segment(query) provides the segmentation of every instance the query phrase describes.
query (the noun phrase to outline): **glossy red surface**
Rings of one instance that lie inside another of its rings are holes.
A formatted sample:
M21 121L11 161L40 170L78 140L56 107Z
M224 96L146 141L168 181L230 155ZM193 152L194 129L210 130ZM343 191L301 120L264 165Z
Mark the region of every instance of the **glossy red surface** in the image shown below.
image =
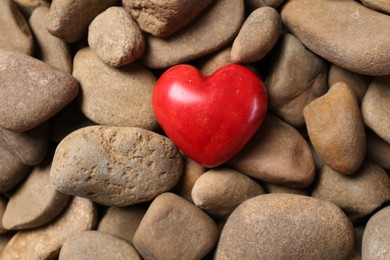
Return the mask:
M243 66L235 64L231 64L221 68L209 76L205 76L197 69L189 65L177 65L167 70L157 81L153 95L153 107L157 120L169 138L189 157L206 167L215 167L225 162L231 158L245 145L255 132L263 120L267 109L267 97L264 85L260 78L250 70Z

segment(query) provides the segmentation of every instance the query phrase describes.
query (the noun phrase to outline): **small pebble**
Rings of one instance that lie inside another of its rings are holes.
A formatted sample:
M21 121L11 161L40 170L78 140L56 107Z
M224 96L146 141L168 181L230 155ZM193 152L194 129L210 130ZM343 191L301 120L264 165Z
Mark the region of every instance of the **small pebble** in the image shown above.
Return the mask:
M104 260L111 259L120 260L141 260L140 256L131 244L119 238L109 234L97 231L84 231L67 238L61 249L58 260L63 260L85 259Z
M321 159L330 167L341 174L353 174L361 165L365 156L366 150L366 142L364 126L361 115L357 99L350 87L343 82L338 82L330 88L326 94L316 99L304 107L304 116L308 133L312 144Z
M346 259L352 250L354 237L352 224L342 211L332 203L305 196L288 194L269 194L257 196L242 203L229 217L222 231L217 247L215 260L226 259L319 259L325 260Z
M62 140L57 147L54 157L50 174L53 185L60 191L67 194L88 198L103 205L112 206L127 206L151 200L160 194L173 188L180 179L182 172L182 157L179 151L172 141L166 137L141 128L94 126L90 126L75 131Z
M263 58L273 47L279 37L281 29L281 19L279 13L274 9L270 7L261 7L252 12L246 19L233 43L230 58L232 63L248 63L255 62Z
M387 0L361 0L362 4L363 4L368 7L374 10L375 10L386 13L389 15L390 15L390 2Z
M135 247L144 259L202 259L216 244L218 237L218 230L216 224L208 215L186 200L172 193L163 193L155 199L149 207L134 236L133 242Z
M264 194L264 191L260 185L250 178L234 170L227 168L216 168L208 171L201 175L196 181L192 190L192 198L196 206L212 216L220 218L227 218L236 207L246 200L261 194Z
M90 24L88 34L88 41L89 45L95 52L99 58L109 65L115 67L119 67L130 63L139 58L143 54L145 47L145 40L142 32L137 24L131 16L128 11L121 7L111 7L97 16Z

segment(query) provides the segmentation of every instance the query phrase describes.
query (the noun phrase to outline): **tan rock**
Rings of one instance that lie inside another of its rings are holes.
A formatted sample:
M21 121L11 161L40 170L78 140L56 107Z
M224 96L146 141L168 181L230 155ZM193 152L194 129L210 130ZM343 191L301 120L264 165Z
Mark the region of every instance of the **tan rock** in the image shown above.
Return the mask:
M136 232L133 239L134 245L144 259L200 259L208 253L216 244L218 237L218 230L214 221L206 214L191 203L172 193L163 193L155 199L149 207Z
M388 143L384 140L371 131L366 131L367 135L367 146L366 155L368 160L373 162L377 164L381 167L389 171L390 167L390 144Z
M2 0L0 3L0 49L7 49L13 51L24 53L28 55L33 55L34 45L33 38L29 27L27 22L15 3L11 0Z
M79 99L81 110L89 119L98 124L114 126L127 126L138 127L151 130L157 128L158 124L155 118L152 106L152 94L156 80L156 77L148 70L140 64L135 62L119 69L113 68L101 61L93 51L88 47L77 52L74 61L74 67L73 76L80 82L81 92Z
M64 193L87 198L104 205L113 206L127 206L138 203L151 200L160 194L171 189L180 179L182 172L182 158L179 151L169 138L141 128L119 127L91 126L73 132L61 141L56 150L53 160L51 172L51 181L58 190Z
M109 234L97 231L85 231L69 237L62 246L59 256L59 260L89 259L104 259L127 260L129 259L134 260L141 260L139 255L132 245L119 238Z
M173 0L167 1L149 0L145 1L133 0L122 0L123 5L130 13L141 27L143 31L147 32L157 37L166 37L179 30L189 23L205 9L213 0L205 0L201 1L193 0Z
M5 260L26 259L55 259L58 255L61 247L68 237L74 234L93 229L96 223L96 211L92 202L86 199L75 197L66 209L55 222L39 228L26 231L20 231L14 235L5 248L0 256L0 258Z
M196 206L210 215L221 218L227 218L236 207L246 200L261 194L264 194L264 191L260 185L250 178L234 170L227 168L216 168L208 171L203 174L196 181L192 190L192 198Z
M230 60L231 47L229 44L228 46L209 55L201 59L198 66L199 70L203 72L202 73L206 75L210 75L220 68L231 63Z
M244 20L244 5L243 0L215 0L213 4L192 22L187 26L185 30L180 31L164 39L151 36L147 36L147 43L148 47L141 59L146 66L153 68L166 68L181 63L185 63L206 55L224 47L236 36ZM226 10L229 10L229 15L226 15Z
M264 181L281 184L294 187L304 187L310 185L314 178L314 163L312 154L307 143L297 130L285 122L269 113L265 118L261 126L257 132L248 143L229 163L232 167L240 172L250 176Z
M52 66L63 70L71 74L72 72L72 56L69 48L65 42L58 38L52 35L46 30L44 18L49 10L49 6L42 6L36 8L32 13L29 22L32 31L34 35L38 50L38 58L48 64Z
M316 99L307 105L303 110L307 129L312 145L325 164L341 174L352 174L359 168L365 156L366 148L366 142L364 126L361 115L357 99L350 87L342 82L338 82L330 88L326 94Z
M363 99L362 105L361 107L363 119L365 124L370 128L378 135L382 138L387 142L390 143L390 134L388 130L390 127L390 116L388 112L390 108L390 75L385 77L378 77L374 78L369 87Z
M289 0L283 7L281 13L284 24L306 47L338 66L354 72L366 75L386 75L390 74L390 45L387 44L390 37L390 31L386 29L390 27L390 16L376 12L366 7L355 1L309 0Z
M18 6L23 13L25 17L30 17L30 16L35 9L42 6L49 7L49 5L50 5L48 0L13 0Z
M272 111L291 124L295 126L301 126L304 124L303 111L304 106L316 98L324 94L328 90L327 81L327 65L325 61L305 48L302 43L291 34L284 34L276 48L277 52L271 66L271 69L266 81L266 86L268 91L269 105Z
M6 199L5 198L1 196L0 199L0 219L3 219L4 213L6 209L7 203ZM1 222L0 220L0 238L1 237L2 237L1 235L7 233L8 231L9 230L5 228Z
M362 4L363 4L368 7L375 10L389 14L390 14L390 2L389 2L386 0L361 0Z
M244 202L231 214L224 227L218 244L215 259L313 259L346 259L353 247L353 227L349 220L340 209L331 203L305 196L288 194L268 194L255 197Z
M89 45L102 60L109 65L115 67L119 67L130 63L139 58L143 54L145 47L145 40L142 32L137 24L127 10L121 7L110 7L105 11L98 15L91 23L89 27L88 40Z
M281 19L279 13L274 8L268 7L261 7L252 12L246 19L233 43L230 58L232 63L248 63L255 62L263 58L274 46L279 36L281 29Z
M49 12L46 14L45 19L46 29L53 35L67 42L74 42L81 39L85 35L87 34L88 26L95 17L109 7L118 4L119 0L107 0L103 1L85 0L80 1L68 0L52 0Z

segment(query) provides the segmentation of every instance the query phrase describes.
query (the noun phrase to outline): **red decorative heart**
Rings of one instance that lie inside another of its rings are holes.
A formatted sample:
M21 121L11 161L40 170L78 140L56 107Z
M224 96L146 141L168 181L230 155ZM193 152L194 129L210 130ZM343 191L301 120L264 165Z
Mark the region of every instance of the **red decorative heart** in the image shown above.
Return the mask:
M195 161L207 167L215 167L225 162L231 158L249 141L263 120L267 109L267 97L264 85L260 78L250 70L243 66L235 64L230 64L219 69L210 76L206 76L194 67L187 65L177 65L167 70L157 81L153 95L153 108L158 122L169 138L189 157Z

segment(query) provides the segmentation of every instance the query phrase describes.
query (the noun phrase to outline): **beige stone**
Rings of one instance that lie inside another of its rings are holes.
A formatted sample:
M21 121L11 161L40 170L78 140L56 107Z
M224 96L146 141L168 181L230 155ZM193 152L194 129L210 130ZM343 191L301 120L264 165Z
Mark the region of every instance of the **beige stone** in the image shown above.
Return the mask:
M218 237L218 230L214 221L201 210L186 200L172 193L163 193L155 199L149 207L134 236L133 242L135 247L144 259L202 259L216 244Z
M291 0L286 2L281 11L282 19L285 26L307 47L314 52L340 67L360 74L369 75L386 75L390 74L390 46L388 43L390 36L390 31L386 29L390 27L390 16L374 11L362 5L356 1L308 0Z
M290 125L273 115L268 114L257 132L248 143L228 164L240 172L250 176L264 181L281 184L294 187L304 187L310 185L314 178L314 170L315 172L313 157L309 147L307 143L297 130Z
M128 11L121 7L110 7L105 11L98 15L90 24L88 32L88 41L89 45L102 60L109 65L115 67L119 67L130 63L138 59L143 54L145 47L145 40L142 32L137 24L131 16Z
M89 47L78 51L74 60L74 67L73 76L79 81L81 89L79 99L81 109L85 116L94 122L98 124L113 126L127 126L138 127L151 130L157 128L158 124L155 118L152 106L152 95L156 79L152 73L140 64L135 62L118 69L113 68L101 61L93 51Z
M371 131L366 131L367 135L367 148L366 152L367 160L371 161L377 164L381 167L389 171L390 167L390 144L388 143L384 140Z
M5 198L1 196L0 199L0 220L2 219L3 219L4 213L6 209L7 203L6 199ZM1 235L4 234L8 232L8 229L5 228L1 222L1 220L0 222L0 237L4 237Z
M49 7L50 5L49 1L47 0L13 0L18 6L23 13L26 18L30 17L32 13L35 9L40 7L42 6Z
M218 244L215 259L313 259L346 259L353 247L353 228L351 222L339 208L331 203L306 196L287 194L268 194L255 197L244 202L231 214L224 227Z
M94 201L107 206L127 206L150 200L175 186L182 174L182 158L180 152L169 138L141 128L94 126L90 126L76 131L65 137L57 147L53 160L51 171L51 181L58 190L67 194L88 198Z
M338 82L330 88L326 94L316 99L307 105L303 110L307 129L312 145L325 164L341 174L352 174L359 168L365 156L366 150L366 142L364 126L361 115L357 99L351 88L343 82Z
M368 7L375 10L386 13L390 15L390 2L386 0L361 0L362 4L363 4Z
M210 75L212 74L218 69L222 67L231 63L230 61L231 45L228 45L228 46L209 55L205 57L200 60L198 66L197 66L202 73L206 75Z

